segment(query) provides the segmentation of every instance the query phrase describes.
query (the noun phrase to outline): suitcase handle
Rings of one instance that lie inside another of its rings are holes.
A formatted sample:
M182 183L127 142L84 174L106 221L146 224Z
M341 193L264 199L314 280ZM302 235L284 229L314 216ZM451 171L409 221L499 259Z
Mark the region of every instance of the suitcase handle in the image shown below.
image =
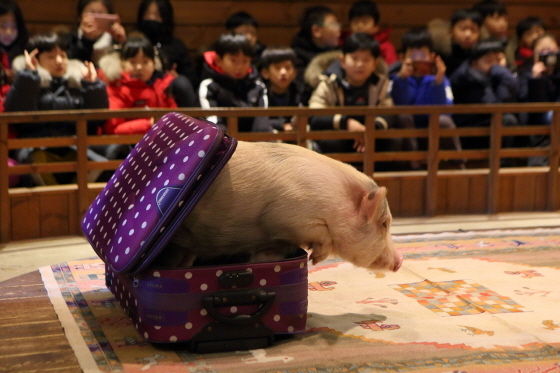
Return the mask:
M238 290L215 292L209 296L202 299L203 305L211 316L218 321L227 324L237 325L250 323L258 320L269 311L272 306L275 296L275 292L267 292L261 289L247 289L243 290ZM222 307L244 305L249 305L252 304L262 304L255 313L248 315L225 316L215 308Z

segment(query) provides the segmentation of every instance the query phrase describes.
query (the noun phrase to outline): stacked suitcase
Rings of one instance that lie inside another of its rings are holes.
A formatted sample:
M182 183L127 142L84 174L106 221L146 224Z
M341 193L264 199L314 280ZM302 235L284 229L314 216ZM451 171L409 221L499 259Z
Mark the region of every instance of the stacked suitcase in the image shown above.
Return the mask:
M249 349L266 347L274 341L275 335L296 333L305 329L307 306L307 253L300 249L295 257L275 262L195 266L185 269L154 268L151 264L164 248L186 216L194 207L235 151L236 140L228 136L215 124L176 113L169 113L160 119L136 146L91 205L82 222L82 228L89 242L106 265L106 284L128 314L139 332L147 341L158 343L187 343L189 348L197 352L206 352Z

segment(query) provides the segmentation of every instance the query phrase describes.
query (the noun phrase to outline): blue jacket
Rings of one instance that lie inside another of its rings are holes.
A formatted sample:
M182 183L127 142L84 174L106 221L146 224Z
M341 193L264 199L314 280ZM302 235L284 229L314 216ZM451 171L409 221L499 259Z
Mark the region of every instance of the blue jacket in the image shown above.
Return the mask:
M435 84L435 75L429 75L422 77L417 77L399 78L396 74L391 76L391 84L390 93L395 105L453 105L453 95L450 83L446 76L441 84ZM414 115L416 127L424 128L428 126L428 115Z
M430 75L419 78L411 77L404 79L400 78L396 75L391 75L392 86L390 92L395 105L449 105L453 104L453 96L449 80L445 76L442 84L435 84L435 75Z

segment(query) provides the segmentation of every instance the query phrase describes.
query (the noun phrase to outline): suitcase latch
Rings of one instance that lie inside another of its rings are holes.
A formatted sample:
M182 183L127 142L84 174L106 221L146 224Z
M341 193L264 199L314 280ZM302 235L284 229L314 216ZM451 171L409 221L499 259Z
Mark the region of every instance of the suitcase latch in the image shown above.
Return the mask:
M254 277L252 273L247 271L234 271L230 272L226 272L219 276L219 283L223 288L232 289L230 288L246 287L250 286L253 281Z

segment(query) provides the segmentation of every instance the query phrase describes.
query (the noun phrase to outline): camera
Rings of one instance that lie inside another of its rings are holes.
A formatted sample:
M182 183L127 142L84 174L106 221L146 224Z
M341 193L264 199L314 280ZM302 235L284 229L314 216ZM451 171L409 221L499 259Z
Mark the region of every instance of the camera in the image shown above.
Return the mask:
M95 21L100 29L105 30L103 31L108 31L114 23L119 21L119 16L116 14L93 13L92 13L88 13L88 15L92 17Z
M435 64L433 61L427 61L413 60L412 63L413 71L415 75L420 76L433 75L436 73Z
M555 52L557 53L552 53L542 54L538 56L538 61L543 62L547 68L555 68L555 69L560 67L560 52Z

